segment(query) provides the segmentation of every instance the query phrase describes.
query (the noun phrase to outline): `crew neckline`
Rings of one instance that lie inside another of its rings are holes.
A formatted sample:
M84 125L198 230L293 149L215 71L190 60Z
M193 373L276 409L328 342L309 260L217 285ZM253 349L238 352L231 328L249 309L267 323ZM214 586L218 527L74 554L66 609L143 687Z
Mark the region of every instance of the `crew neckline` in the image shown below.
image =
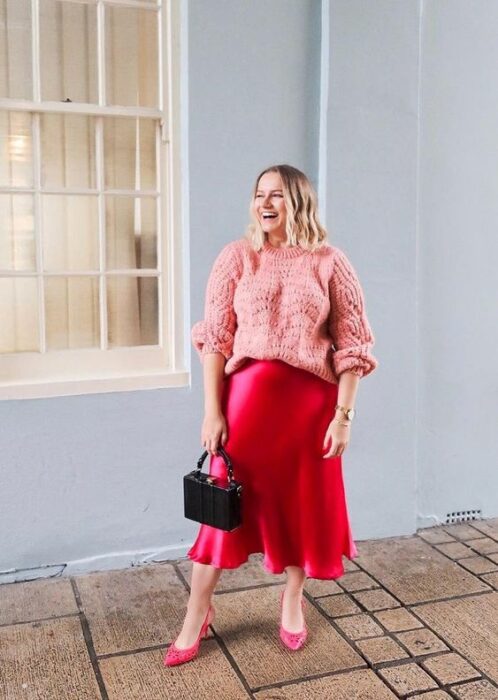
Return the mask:
M267 240L265 240L263 246L263 250L268 253L275 257L288 258L292 258L297 257L305 253L307 251L299 245L295 246L284 246L278 247L274 246Z

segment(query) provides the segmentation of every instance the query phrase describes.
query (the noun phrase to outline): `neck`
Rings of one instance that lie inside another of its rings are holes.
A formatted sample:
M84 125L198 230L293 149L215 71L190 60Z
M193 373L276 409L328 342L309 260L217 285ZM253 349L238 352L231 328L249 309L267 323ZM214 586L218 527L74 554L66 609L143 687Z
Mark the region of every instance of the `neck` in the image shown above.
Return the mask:
M273 257L288 258L300 256L306 252L305 249L298 245L294 246L284 245L273 245L266 239L263 246L264 251L269 254Z
M278 248L283 247L291 247L287 241L285 236L279 237L272 235L271 237L267 234L266 233L265 240L271 245Z

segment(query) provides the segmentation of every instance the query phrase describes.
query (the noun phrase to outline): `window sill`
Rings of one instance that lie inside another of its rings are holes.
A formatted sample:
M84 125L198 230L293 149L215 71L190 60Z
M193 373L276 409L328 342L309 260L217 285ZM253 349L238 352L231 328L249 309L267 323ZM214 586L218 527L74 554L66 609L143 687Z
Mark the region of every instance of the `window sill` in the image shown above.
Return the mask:
M182 387L190 386L190 373L186 371L172 371L168 373L148 374L139 374L123 376L79 377L59 381L21 382L0 385L0 400L32 399L117 392Z

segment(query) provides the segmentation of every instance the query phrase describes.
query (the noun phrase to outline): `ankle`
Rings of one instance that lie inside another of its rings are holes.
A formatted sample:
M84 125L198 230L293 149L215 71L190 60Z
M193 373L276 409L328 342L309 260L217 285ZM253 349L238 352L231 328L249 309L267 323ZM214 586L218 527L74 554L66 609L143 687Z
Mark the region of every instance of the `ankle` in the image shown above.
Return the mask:
M189 601L187 605L187 612L196 615L207 612L211 603L211 599L203 600Z

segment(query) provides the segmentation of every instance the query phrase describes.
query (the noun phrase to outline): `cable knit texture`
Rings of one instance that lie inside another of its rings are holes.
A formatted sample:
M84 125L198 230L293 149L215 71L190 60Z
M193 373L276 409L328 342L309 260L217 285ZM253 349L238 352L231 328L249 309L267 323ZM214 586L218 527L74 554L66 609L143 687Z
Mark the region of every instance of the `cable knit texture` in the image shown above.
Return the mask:
M266 241L262 250L256 253L246 238L226 243L215 260L208 279L205 299L204 318L192 327L191 338L202 362L205 353L221 352L226 359L225 376L235 371L249 357L259 359L279 359L309 371L332 383L337 383L341 372L348 371L362 377L373 371L379 363L372 353L375 338L366 315L363 291L354 269L344 252L328 243L315 252L309 252L299 246L277 248Z

